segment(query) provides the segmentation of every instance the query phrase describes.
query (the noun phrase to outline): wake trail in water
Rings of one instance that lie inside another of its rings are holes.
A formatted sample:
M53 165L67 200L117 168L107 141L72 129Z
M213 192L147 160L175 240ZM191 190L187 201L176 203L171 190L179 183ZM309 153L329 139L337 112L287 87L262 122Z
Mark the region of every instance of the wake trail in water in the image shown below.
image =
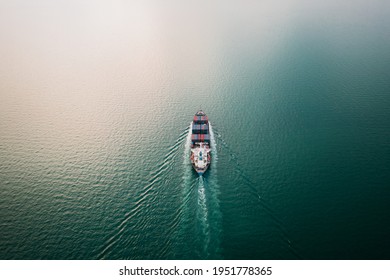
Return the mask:
M190 158L191 138L192 132L191 134L192 121L189 126L186 139L184 147L183 164L184 170L183 179L183 183L184 187L183 188L186 200L187 200L191 190L191 181L193 177L192 171L192 167L189 158Z
M206 194L209 198L210 204L209 219L213 222L210 225L210 241L213 247L209 249L210 254L209 258L221 258L221 248L220 243L222 232L222 214L220 208L220 200L219 202L220 188L218 183L217 174L217 164L218 160L217 145L212 125L209 121L209 124L212 159L211 164L208 176L206 176L205 185Z
M197 178L198 188L198 198L197 202L198 206L197 211L197 220L199 223L199 236L202 236L203 244L202 249L203 247L203 252L202 252L207 259L210 240L210 227L208 219L208 212L206 196L205 189L204 180L205 179L201 176Z
M260 203L265 211L271 218L279 229L289 248L292 254L294 254L298 259L302 259L301 255L297 251L293 246L289 236L281 219L276 215L272 209L268 204L263 198L258 189L257 185L247 176L245 172L241 166L236 155L232 150L229 145L225 142L221 134L220 135L217 130L216 132L218 139L222 145L228 152L229 155L235 166L234 170L243 180L246 184L253 196L257 198Z
M217 158L216 144L210 124L210 133L212 158L210 167L205 176L196 176L189 159L191 144L191 130L192 124L191 122L184 148L183 165L184 169L183 176L183 204L182 209L183 213L182 228L183 230L182 235L186 237L185 243L189 252L196 252L199 259L220 258L220 237L222 230L221 220L222 221L218 198L219 190L216 176L217 172ZM190 235L190 240L187 239Z
M136 200L134 201L133 206L125 215L123 219L118 221L114 231L108 238L103 247L97 255L97 259L104 259L109 254L111 250L121 239L126 230L129 226L129 222L144 211L143 207L155 199L158 195L154 186L160 182L166 179L169 173L168 170L173 168L174 160L187 135L188 138L188 129L184 129L179 136L175 143L168 148L162 164L157 165L157 168L151 171L146 182L146 184L143 188L139 188L139 192L136 196ZM178 223L176 218L173 222L173 226L177 226Z

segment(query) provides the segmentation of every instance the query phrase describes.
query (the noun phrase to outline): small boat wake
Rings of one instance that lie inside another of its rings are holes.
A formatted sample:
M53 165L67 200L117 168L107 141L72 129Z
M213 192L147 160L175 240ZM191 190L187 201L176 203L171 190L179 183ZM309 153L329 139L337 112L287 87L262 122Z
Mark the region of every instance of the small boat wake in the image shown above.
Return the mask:
M191 132L192 122L188 128L188 133L184 148L183 165L184 169L183 178L183 193L181 242L187 253L184 252L183 258L194 258L194 253L198 259L221 259L220 236L222 232L222 217L220 209L218 196L219 194L219 187L217 181L217 155L216 144L210 123L210 134L212 159L210 168L207 173L202 176L198 176L194 171L190 162ZM188 236L192 237L188 240Z

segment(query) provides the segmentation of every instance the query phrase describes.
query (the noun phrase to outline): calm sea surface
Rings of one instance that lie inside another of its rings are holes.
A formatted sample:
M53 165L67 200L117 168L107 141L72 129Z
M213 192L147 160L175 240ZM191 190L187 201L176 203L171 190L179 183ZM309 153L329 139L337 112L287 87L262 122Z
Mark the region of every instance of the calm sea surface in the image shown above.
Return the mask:
M0 1L0 259L390 259L390 1L362 1L177 1L20 1ZM213 164L203 178L196 175L189 162L189 127L194 114L200 107L208 114L212 127Z

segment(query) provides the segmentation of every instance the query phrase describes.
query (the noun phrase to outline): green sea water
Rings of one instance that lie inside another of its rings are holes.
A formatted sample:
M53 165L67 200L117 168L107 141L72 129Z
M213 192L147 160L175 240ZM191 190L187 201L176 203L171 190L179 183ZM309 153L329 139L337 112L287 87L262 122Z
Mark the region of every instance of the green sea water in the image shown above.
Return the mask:
M0 259L390 259L390 1L280 1L44 1L0 1ZM192 170L189 160L189 127L194 114L201 107L209 117L212 128L212 166L201 178Z

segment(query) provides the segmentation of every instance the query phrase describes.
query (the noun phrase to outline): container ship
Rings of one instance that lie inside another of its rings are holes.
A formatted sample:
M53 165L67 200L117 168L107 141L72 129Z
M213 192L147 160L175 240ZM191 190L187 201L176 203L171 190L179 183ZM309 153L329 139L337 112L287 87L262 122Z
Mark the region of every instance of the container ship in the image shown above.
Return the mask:
M201 110L200 110L195 114L192 125L191 146L191 153L190 158L192 165L195 170L199 175L203 175L209 167L211 160L210 139L209 124L207 115Z

